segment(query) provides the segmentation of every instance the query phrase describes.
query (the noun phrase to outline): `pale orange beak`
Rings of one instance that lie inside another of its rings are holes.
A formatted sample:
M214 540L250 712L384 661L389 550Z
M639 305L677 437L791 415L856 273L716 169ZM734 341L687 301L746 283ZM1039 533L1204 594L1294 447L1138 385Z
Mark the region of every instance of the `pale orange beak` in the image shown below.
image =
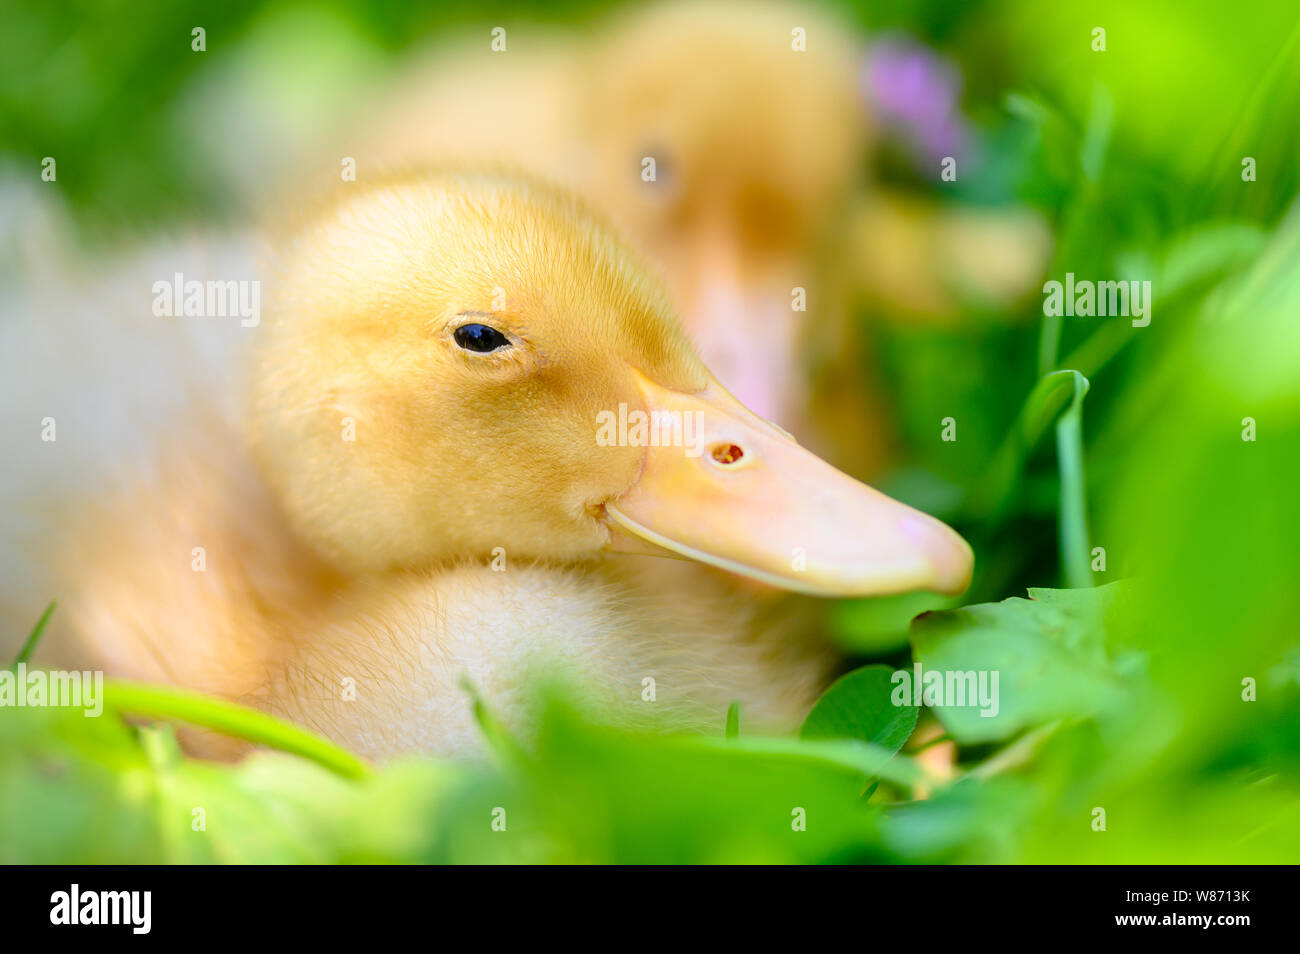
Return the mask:
M824 596L874 596L921 590L957 595L968 586L974 559L969 545L945 524L854 480L799 446L789 434L751 412L711 378L703 392L684 393L661 387L634 370L648 412L682 440L645 447L644 469L634 487L605 506L613 526L658 548L789 590ZM616 539L613 548L644 551L644 547Z

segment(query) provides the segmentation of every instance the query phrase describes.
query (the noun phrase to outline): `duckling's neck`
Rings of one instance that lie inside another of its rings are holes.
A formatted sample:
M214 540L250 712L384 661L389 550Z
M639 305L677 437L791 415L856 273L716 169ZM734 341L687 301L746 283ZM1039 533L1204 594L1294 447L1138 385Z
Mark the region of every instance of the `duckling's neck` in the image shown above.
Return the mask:
M464 684L470 683L514 733L527 739L535 723L536 688L544 681L557 679L608 722L667 730L716 730L733 700L741 702L750 728L787 730L797 723L824 682L831 657L823 648L791 639L795 626L765 626L759 630L732 587L701 585L700 568L644 556L563 567L532 563L500 569L471 564L358 584L336 602L331 614L283 659L256 704L300 724L313 725L352 750L377 759L412 750L458 756L481 754L483 743Z

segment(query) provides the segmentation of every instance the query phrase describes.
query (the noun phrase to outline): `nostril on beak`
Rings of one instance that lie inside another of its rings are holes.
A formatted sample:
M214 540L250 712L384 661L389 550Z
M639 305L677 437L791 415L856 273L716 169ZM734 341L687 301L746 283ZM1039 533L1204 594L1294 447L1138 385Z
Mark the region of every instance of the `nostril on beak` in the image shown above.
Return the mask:
M730 443L720 443L711 448L711 458L720 465L730 465L739 461L744 455L744 451L740 446Z

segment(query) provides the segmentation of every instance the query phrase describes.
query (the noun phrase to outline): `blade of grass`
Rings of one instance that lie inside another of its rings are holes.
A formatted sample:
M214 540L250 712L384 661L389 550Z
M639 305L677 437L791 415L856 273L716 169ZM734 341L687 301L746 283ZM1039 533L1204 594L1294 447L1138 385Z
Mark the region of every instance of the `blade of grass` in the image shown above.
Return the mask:
M1089 380L1076 369L1051 372L1039 380L1028 396L1011 430L992 460L984 478L972 491L962 509L968 520L992 526L1000 522L1020 485L1028 456L1055 418L1060 485L1060 543L1066 584L1072 587L1092 586L1084 478L1082 426L1082 401L1089 388Z
M233 703L178 688L108 680L104 688L105 705L118 712L153 718L185 722L312 760L346 778L361 779L370 775L371 769L363 760L326 739L265 713Z
M1084 588L1092 586L1086 507L1086 489L1084 481L1084 456L1082 430L1082 405L1089 388L1089 380L1077 371L1068 371L1073 378L1073 395L1069 408L1058 418L1056 428L1058 459L1060 473L1060 540L1062 563L1066 584L1072 588Z
M1114 107L1112 95L1100 82L1094 84L1089 116L1078 144L1078 165L1082 179L1082 185L1063 212L1061 235L1053 259L1051 274L1058 275L1069 270L1068 264L1085 264L1088 260L1087 250L1092 240L1090 213L1103 201L1100 183L1106 154L1109 146ZM1058 358L1064 326L1063 316L1045 314L1040 325L1038 368L1040 379L1059 369Z
M963 507L964 514L973 522L998 523L1018 489L1028 457L1054 419L1068 404L1074 385L1074 371L1057 371L1046 375L1038 381L1027 397L1012 428L994 456L983 478L972 490Z
M57 605L56 601L52 600L49 604L31 632L10 668L15 670L19 664L23 664L29 661Z
M1297 24L1267 68L1258 70L1259 82L1240 111L1235 125L1217 150L1207 151L1204 167L1197 178L1198 186L1189 190L1185 213L1191 222L1205 218L1226 195L1231 199L1231 208L1217 210L1221 213L1261 215L1268 194L1265 190L1245 189L1223 190L1219 188L1225 169L1236 168L1243 157L1250 155L1259 158L1262 168L1269 159L1258 151L1259 144L1268 143L1270 152L1277 157L1294 155L1297 135L1294 123L1276 123L1278 103L1293 102L1300 85L1300 23ZM1281 194L1290 195L1291 191L1284 188Z
M517 761L523 757L524 750L488 706L475 686L467 677L463 677L460 683L462 689L471 699L474 717L490 749L505 762Z

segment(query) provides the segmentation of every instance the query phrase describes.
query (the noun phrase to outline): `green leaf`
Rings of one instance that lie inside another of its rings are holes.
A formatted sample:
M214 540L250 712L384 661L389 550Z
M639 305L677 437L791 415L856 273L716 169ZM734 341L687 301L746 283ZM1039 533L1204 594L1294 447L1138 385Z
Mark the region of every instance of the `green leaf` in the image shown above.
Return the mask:
M1035 599L1015 599L926 614L912 624L913 655L924 673L940 673L956 687L959 674L972 673L989 691L987 700L966 698L964 705L951 696L932 707L947 731L962 744L1002 740L1025 728L1067 717L1097 714L1117 705L1125 689L1109 658L1105 643L1105 622L1122 584L1111 585L1080 591L1034 590Z
M759 863L809 862L852 859L881 860L874 832L878 811L860 800L863 790L875 775L909 786L921 775L912 761L866 743L840 740L804 741L798 739L643 733L596 724L558 698L542 713L534 758L508 767L522 794L505 801L477 802L466 809L464 824L453 824L458 837L479 839L471 851L515 852L514 841L530 834L529 823L550 837L541 860L625 863L650 859L663 863L706 863L726 860ZM484 820L493 804L505 806L510 813L509 831L493 834ZM807 818L807 831L791 828L795 811Z
M873 665L860 668L840 678L819 699L807 717L800 731L800 738L805 740L828 739L845 739L867 742L893 753L900 749L914 730L918 716L918 706L897 706L892 701L894 669L883 665Z
M909 627L912 619L923 612L951 607L957 604L955 599L926 592L915 592L893 596L838 601L831 607L829 621L831 634L837 645L854 653L865 655L890 653L907 646Z
M874 743L848 739L794 739L754 737L750 736L725 744L728 751L743 752L750 757L787 762L790 766L799 765L815 766L823 771L864 779L878 776L902 785L914 785L925 776L914 761L896 754L896 750ZM703 737L683 737L677 742L683 750L716 749L724 745L725 740Z

